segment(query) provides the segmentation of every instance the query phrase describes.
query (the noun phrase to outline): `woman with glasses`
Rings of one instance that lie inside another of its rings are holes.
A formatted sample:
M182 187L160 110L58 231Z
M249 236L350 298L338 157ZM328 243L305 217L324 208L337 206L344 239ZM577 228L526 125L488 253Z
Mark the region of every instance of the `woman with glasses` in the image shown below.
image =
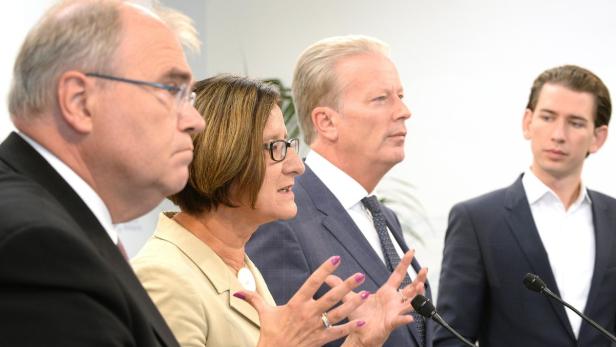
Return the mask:
M319 346L348 335L344 345L379 345L394 327L410 322L408 298L423 288L425 273L400 293L396 292L413 255L408 254L390 279L389 302L384 304L369 299L371 293L351 291L363 282L364 274L357 273L343 281L331 275L343 259L335 256L326 261L307 281L286 305L276 306L260 273L244 252L244 246L259 225L275 220L293 218L296 213L293 192L294 177L303 173L304 167L298 155L299 143L298 139L288 139L281 110L277 105L278 93L271 87L258 81L240 77L224 75L203 80L195 85L196 100L195 106L205 119L206 129L193 138L194 158L189 168L189 182L182 191L169 198L180 207L181 212L161 214L156 232L132 262L135 271L182 346ZM313 301L312 296L326 280L334 287L322 298ZM381 317L391 324L384 327Z

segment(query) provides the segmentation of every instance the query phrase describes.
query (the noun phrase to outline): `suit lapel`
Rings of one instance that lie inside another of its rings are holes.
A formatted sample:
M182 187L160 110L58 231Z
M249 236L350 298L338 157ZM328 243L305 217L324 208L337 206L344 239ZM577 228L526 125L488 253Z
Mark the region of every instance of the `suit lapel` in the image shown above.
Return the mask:
M183 227L168 217L161 215L158 222L160 226L155 233L155 237L165 240L173 244L179 249L200 269L202 273L210 282L216 290L218 294L226 294L228 298L228 305L258 327L260 327L259 319L257 311L249 304L244 300L234 297L233 293L244 290L223 261L212 249ZM256 272L253 264L247 259L247 264L252 272ZM262 295L269 304L269 299ZM255 276L256 280L262 277Z
M389 271L341 204L306 164L305 174L297 178L297 183L304 187L310 187L310 189L305 189L318 209L324 216L322 223L324 227L348 252L362 269L365 275L372 279L379 287L386 282L390 275ZM400 229L392 218L389 213L384 213L388 227L404 252L408 251L408 247L405 242ZM408 324L407 327L417 344L418 331L415 324ZM415 270L419 272L420 266L414 258L412 265Z
M0 154L15 171L29 177L46 189L67 212L87 238L91 240L99 254L113 270L114 274L119 277L119 281L126 287L128 293L136 304L150 321L154 330L161 340L169 346L177 346L176 341L162 317L137 279L132 269L92 212L65 180L51 167L45 159L16 133L11 133L4 142Z
M239 313L249 320L258 327L260 327L259 317L257 311L249 304L244 300L237 298L231 294L229 298L229 305L231 308ZM230 290L230 294L234 293L244 289L237 286L231 286Z
M507 190L505 200L505 207L509 212L506 216L506 221L520 248L531 268L533 272L542 278L546 284L556 295L560 295L549 261L547 253L544 247L535 224L522 183L521 175L511 187ZM574 341L575 337L563 306L553 300L546 298L565 329ZM520 278L520 286L522 282L522 278Z
M389 273L383 263L363 235L345 209L319 178L315 175L311 169L306 165L306 169L303 175L299 176L296 180L299 185L303 186L317 208L324 216L322 222L324 229L327 230L354 259L357 264L361 267L364 274L379 286L383 284L389 277Z
M613 229L616 224L616 216L610 214L607 206L603 200L601 195L593 191L589 191L592 207L593 220L595 235L595 264L586 306L585 309L585 314L589 314L598 295L606 271L609 258L613 251L609 246L614 244L614 236Z

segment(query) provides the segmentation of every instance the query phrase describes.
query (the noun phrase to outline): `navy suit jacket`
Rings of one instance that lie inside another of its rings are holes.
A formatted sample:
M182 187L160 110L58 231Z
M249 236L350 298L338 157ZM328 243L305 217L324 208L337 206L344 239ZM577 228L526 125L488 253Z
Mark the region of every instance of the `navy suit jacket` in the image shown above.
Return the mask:
M0 346L136 346L179 346L160 314L137 279L130 266L88 207L54 169L26 142L13 132L0 146Z
M520 176L513 185L456 205L451 209L445 243L437 308L442 317L470 341L479 340L481 347L497 346L550 347L584 346L593 347L610 346L610 341L586 323L582 323L578 342L576 340L563 306L538 293L526 289L522 282L526 273L534 273L540 276L551 290L560 296L546 253L535 225ZM616 200L595 191L589 191L596 242L596 257L589 295L584 313L612 333L616 330ZM435 346L463 346L451 335L439 326L435 334ZM571 249L571 261L575 262L576 250Z
M277 304L284 304L291 298L313 271L331 256L337 255L341 256L341 264L335 274L342 278L346 278L357 272L362 272L367 276L361 289L375 292L388 278L390 273L383 262L378 256L340 203L307 165L305 173L297 178L293 189L298 210L297 217L288 221L278 221L261 226L249 242L246 249L250 257L260 270ZM400 327L391 334L385 346L417 346L415 325L411 323L407 326ZM388 227L405 253L408 249L403 237L399 222L393 211L383 206ZM426 320L427 342L432 340L432 322ZM320 297L327 291L328 287L322 286L315 297ZM418 262L414 259L412 265L416 271L421 270ZM341 345L341 340L329 344L333 346ZM430 289L427 285L426 295L430 297Z

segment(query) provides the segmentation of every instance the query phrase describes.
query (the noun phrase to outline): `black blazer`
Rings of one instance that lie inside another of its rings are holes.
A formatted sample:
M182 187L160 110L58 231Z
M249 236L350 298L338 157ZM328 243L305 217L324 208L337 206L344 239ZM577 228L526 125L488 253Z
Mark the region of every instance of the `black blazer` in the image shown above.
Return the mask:
M178 346L174 337L126 261L99 222L81 199L47 162L26 142L13 132L0 146L0 346Z
M538 274L556 294L560 295L546 253L535 225L520 177L513 185L456 205L451 209L445 243L437 307L442 317L471 341L478 339L481 347L502 346L542 347L551 346L584 346L593 347L610 346L610 342L587 323L582 323L578 342L575 338L563 306L538 293L527 290L522 283L523 278L528 272ZM584 313L611 332L616 331L616 200L595 191L589 191L596 239L596 259L587 304ZM447 331L437 327L435 337L435 346L462 346ZM575 262L576 250L571 249L571 261Z
M246 250L261 272L271 293L278 304L285 304L301 286L311 273L330 257L336 255L341 256L341 264L336 273L340 278L346 278L357 272L362 272L367 276L361 289L375 292L388 278L390 273L341 204L306 164L306 173L296 178L293 190L299 214L294 219L269 223L261 226L248 243ZM415 325L411 324L393 331L384 346L417 346ZM388 227L405 253L408 248L403 238L400 224L392 210L382 206ZM432 329L432 321L426 321L426 346L431 347ZM317 293L317 297L322 296L329 288L324 285ZM416 271L421 270L418 262L414 258L412 265ZM333 347L341 344L340 340L329 344ZM430 289L427 285L426 295L430 297Z

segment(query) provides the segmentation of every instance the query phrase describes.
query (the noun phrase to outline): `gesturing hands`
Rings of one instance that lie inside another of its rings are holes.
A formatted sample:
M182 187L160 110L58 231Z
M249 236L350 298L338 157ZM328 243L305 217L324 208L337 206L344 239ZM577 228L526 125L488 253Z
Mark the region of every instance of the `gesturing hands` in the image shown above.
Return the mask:
M340 263L340 257L335 255L322 264L306 281L286 305L273 307L267 304L258 293L246 291L237 292L233 295L246 301L256 309L259 315L261 328L258 347L273 346L277 347L288 346L321 346L326 343L343 337L351 333L362 330L365 323L364 319L350 319L346 324L334 325L344 319L365 302L369 295L366 291L355 295L352 290L364 282L365 275L357 273L343 281L336 277L337 282L327 293L317 300L312 299L314 295L327 278L336 270ZM344 298L346 298L342 304L332 309L330 309Z
M412 322L413 318L408 313L413 310L410 301L418 294L424 294L424 287L428 269L422 268L412 283L399 290L401 284L414 255L414 251L408 251L387 281L362 305L348 315L349 319L356 319L366 321L365 328L353 332L347 340L355 345L368 346L381 346L387 339L392 331L398 327ZM338 286L343 280L331 274L325 282L331 286ZM344 297L343 301L358 301L356 297L363 295L351 292Z

